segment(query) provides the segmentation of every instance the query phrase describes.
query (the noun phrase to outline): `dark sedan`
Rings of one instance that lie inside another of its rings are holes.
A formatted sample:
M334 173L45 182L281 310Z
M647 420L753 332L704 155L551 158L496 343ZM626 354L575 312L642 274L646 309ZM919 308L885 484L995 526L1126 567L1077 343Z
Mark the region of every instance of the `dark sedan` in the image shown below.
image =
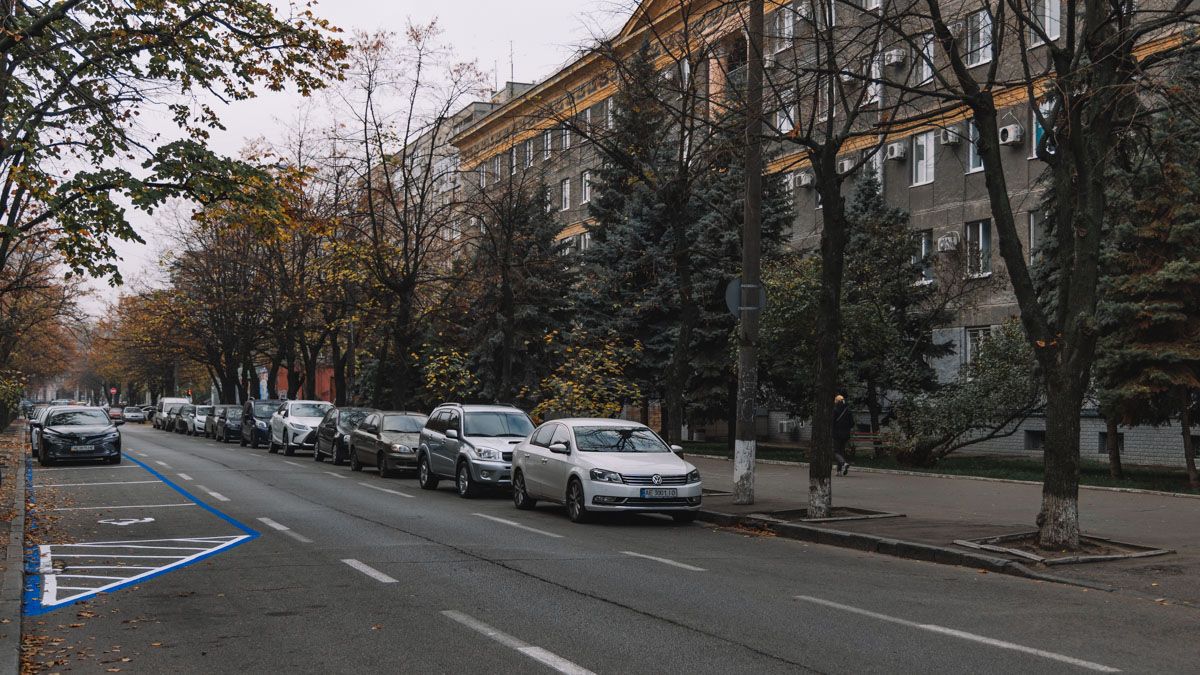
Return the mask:
M218 406L206 422L207 433L213 438L222 443L229 442L241 434L242 409L235 405Z
M420 413L410 412L376 412L368 415L352 433L350 441L350 466L353 471L361 471L364 466L377 466L382 477L389 477L402 470L416 471L417 467L417 449L420 433L427 420L427 416Z
M116 428L124 421L111 419L103 408L76 407L51 410L46 416L38 437L37 457L40 464L50 467L60 460L89 459L101 459L110 464L119 464L122 460L120 431Z
M343 464L348 456L349 436L363 419L376 410L368 408L347 408L331 408L314 431L316 435L314 457L314 461L321 462L328 456L336 466Z

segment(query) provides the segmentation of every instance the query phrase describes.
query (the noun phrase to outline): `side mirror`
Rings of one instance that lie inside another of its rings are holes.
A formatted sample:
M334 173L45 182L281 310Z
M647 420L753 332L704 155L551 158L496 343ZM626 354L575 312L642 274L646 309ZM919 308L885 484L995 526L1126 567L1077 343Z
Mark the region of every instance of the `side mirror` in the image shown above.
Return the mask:
M283 410L284 411L281 411L280 415L285 418L288 417L288 412L287 410Z
M570 454L570 449L568 445L564 443L554 443L547 448L552 452L558 454Z
M677 445L671 445L670 447L671 451L677 454L682 453L684 449L681 446Z
M459 435L457 429L448 429L445 433L445 437L452 439L457 439Z

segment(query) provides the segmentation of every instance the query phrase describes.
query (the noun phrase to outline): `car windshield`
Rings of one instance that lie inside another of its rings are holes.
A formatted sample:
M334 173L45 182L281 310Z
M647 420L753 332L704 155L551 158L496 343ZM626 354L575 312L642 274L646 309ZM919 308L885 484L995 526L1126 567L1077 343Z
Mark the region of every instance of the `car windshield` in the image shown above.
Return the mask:
M519 437L524 437L533 431L533 425L527 416L520 412L475 412L467 413L465 417L464 434L468 436L481 437L498 437L502 436Z
M242 415L241 409L237 408L232 408L224 410L225 418L233 420L237 420L241 419Z
M47 426L80 426L107 425L111 424L106 414L97 410L73 410L54 413L48 417Z
M167 409L168 414L173 414L177 413L180 409L180 407L178 406L171 406Z
M422 415L388 415L384 417L382 431L388 432L419 433L424 426L427 418Z
M368 411L362 410L352 410L350 411L345 411L341 414L339 424L345 427L355 427L369 414Z
M275 403L256 403L253 407L253 415L256 417L269 417L279 406Z
M576 426L574 432L578 449L587 452L667 453L671 451L656 434L647 428L602 426Z
M196 408L196 414L201 415L208 415L212 413L213 408L210 406L200 406Z
M123 409L125 413L141 413L143 409L135 407L127 407Z
M290 415L296 417L323 417L326 412L332 407L331 404L297 404L291 407Z

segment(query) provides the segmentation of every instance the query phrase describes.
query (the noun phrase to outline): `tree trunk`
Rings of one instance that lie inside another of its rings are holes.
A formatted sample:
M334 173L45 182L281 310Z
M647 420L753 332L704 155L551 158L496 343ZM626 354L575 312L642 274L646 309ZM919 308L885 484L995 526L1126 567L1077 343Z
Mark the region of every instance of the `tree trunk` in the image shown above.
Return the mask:
M1114 415L1106 417L1106 450L1108 457L1110 468L1110 476L1117 479L1124 479L1123 470L1121 461L1118 422Z
M879 437L881 426L881 421L882 405L880 401L880 396L877 385L874 379L868 379L867 384L866 403L868 408L870 428L871 433L874 437L873 444L873 452L874 456L879 456L882 452L882 443Z
M1046 434L1044 450L1044 474L1042 506L1037 521L1039 529L1038 542L1040 547L1049 550L1076 550L1079 546L1078 487L1080 467L1080 451L1079 447L1080 419L1079 414L1083 404L1082 388L1062 384L1055 375L1048 376L1046 414Z
M731 379L729 384L728 393L727 418L727 430L726 441L727 449L732 458L735 450L736 432L738 413L736 405L738 392L738 384L736 379Z
M334 384L334 404L339 407L347 405L348 398L347 391L346 358L346 353L342 352L339 335L336 333L331 336L331 345L333 366Z
M1195 488L1200 487L1200 477L1197 473L1195 450L1192 434L1191 403L1191 392L1185 389L1182 398L1181 422L1184 452L1188 478L1190 487Z
M281 362L277 356L272 358L268 372L267 389L269 399L278 399L278 373L281 367Z

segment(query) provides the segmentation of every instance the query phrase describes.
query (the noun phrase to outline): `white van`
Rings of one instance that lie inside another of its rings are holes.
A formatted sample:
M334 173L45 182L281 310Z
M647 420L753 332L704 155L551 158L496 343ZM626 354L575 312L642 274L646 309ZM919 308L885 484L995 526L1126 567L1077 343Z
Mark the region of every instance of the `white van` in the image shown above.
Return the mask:
M166 412L172 405L182 405L191 403L191 399L186 397L160 397L156 405L155 411L152 421L153 427L160 430L165 419Z

